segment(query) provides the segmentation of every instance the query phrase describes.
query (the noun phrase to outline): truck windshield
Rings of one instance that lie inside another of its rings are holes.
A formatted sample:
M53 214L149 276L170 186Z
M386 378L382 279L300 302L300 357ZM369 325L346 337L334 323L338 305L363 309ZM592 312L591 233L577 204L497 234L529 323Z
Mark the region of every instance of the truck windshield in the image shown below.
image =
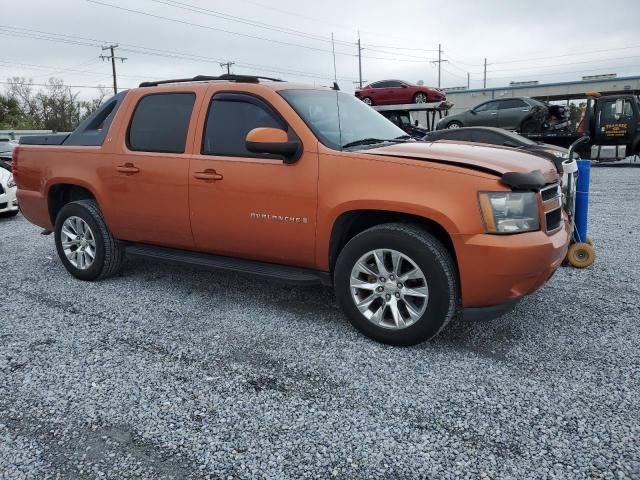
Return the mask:
M324 145L335 150L340 150L351 144L355 146L382 143L386 141L395 141L408 138L404 132L383 116L355 97L344 93L330 90L312 90L283 90L278 93L287 101Z

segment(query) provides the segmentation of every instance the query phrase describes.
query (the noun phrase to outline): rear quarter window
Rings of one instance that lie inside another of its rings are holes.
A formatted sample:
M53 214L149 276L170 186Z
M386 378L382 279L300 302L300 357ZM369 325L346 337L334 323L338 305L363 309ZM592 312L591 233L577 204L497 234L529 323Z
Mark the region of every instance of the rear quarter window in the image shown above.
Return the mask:
M129 149L139 151L174 153L184 153L189 124L196 96L192 93L162 93L148 95L140 99L133 114L128 131L127 142Z

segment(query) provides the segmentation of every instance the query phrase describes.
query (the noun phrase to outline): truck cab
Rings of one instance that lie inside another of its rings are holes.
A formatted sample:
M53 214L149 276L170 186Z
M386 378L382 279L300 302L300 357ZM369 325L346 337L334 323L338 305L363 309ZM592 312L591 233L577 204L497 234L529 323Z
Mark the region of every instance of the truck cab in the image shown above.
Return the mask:
M578 128L578 132L588 134L591 138L591 146L588 155L592 160L607 161L615 161L640 152L640 102L637 96L631 95L616 96L589 97L584 118Z

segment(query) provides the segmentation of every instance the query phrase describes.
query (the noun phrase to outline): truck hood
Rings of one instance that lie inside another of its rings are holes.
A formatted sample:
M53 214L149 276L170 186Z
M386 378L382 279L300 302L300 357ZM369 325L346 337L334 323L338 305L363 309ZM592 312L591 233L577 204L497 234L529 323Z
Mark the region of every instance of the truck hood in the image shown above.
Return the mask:
M453 165L493 174L500 177L509 173L527 174L537 171L541 173L545 183L552 183L558 181L558 175L554 165L546 159L535 155L505 147L485 145L467 142L439 141L437 142L413 142L397 144L359 151L360 153L396 157Z

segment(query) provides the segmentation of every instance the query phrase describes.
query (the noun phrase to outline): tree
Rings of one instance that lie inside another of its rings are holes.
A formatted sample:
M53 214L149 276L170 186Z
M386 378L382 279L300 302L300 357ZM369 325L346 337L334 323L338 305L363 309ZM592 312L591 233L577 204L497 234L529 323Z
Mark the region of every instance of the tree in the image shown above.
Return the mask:
M71 131L75 129L81 120L97 109L102 103L107 94L107 90L103 87L99 87L97 97L87 101L80 101L78 92L74 93L70 87L64 85L62 79L50 78L45 88L35 91L32 80L19 77L8 78L5 100L0 102L0 124L3 128L26 129L46 129L56 131Z

